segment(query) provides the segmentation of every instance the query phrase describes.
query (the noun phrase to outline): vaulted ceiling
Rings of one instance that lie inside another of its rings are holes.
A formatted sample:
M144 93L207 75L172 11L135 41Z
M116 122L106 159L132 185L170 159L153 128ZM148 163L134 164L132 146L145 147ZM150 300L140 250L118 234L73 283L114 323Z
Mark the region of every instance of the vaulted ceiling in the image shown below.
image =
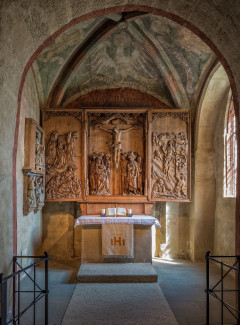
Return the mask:
M146 104L152 102L156 107L158 103L174 108L191 108L209 70L216 61L216 57L210 49L201 39L186 28L165 18L140 12L132 12L124 14L116 14L109 16L101 17L82 22L70 28L60 35L41 52L33 64L33 70L35 74L42 107L69 107L84 106L90 102L94 106L96 96L110 98L116 98L120 93L122 97L132 98L133 103L135 97L141 98L140 102L144 103L143 97L145 93Z

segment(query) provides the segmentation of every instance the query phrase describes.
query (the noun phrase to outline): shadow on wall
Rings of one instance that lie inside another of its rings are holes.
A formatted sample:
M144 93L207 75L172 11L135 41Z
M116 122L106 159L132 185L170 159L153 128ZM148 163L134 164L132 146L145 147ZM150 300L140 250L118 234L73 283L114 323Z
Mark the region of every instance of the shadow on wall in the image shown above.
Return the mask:
M161 223L161 228L157 228L154 234L156 238L153 238L153 257L160 257L168 259L171 258L189 259L189 245L190 239L189 235L190 233L189 224L190 216L189 211L190 203L166 202L160 202L155 204L153 208L152 213Z
M80 249L81 233L78 228L74 229L75 220L75 216L77 217L81 215L81 211L79 206L77 202L47 202L43 210L43 234L41 251L48 251L49 255L54 258L59 259L69 259L76 258L80 257Z

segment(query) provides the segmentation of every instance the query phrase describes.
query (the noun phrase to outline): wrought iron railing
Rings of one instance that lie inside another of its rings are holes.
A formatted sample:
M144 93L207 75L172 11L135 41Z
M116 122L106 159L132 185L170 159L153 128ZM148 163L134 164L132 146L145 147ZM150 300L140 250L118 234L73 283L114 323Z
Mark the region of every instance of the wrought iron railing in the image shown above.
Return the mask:
M221 325L224 325L224 310L231 314L234 321L233 325L240 325L240 256L210 256L210 251L208 251L205 256L206 264L206 291L205 289L206 295L206 325L210 325L210 296L214 297L221 305L220 317L221 321ZM220 265L220 280L216 283L210 287L210 261ZM226 289L224 286L224 279L228 276L231 271L235 272L236 285L234 289ZM224 293L231 293L235 293L235 297L236 305L234 306L229 303L225 300ZM233 259L233 264L231 265L222 261L227 259Z
M45 298L45 308L44 306L45 314L45 325L48 325L48 292L49 294L48 285L48 260L50 259L47 252L44 252L44 256L13 256L13 274L10 275L4 278L3 273L0 274L1 305L1 310L0 325L5 325L10 324L17 325L21 325L21 318L25 312L31 308L33 308L33 320L32 324L36 324L36 306L37 302L43 298ZM36 266L44 262L45 264L45 274L44 289L39 285L36 280ZM21 278L24 273L33 283L33 290L21 290ZM21 293L33 293L33 300L25 308L21 309ZM8 284L12 279L12 314L8 320L8 295L10 291L8 289ZM40 259L34 263L24 268L19 264L18 260L26 258L30 258L35 260ZM28 272L33 268L33 272Z

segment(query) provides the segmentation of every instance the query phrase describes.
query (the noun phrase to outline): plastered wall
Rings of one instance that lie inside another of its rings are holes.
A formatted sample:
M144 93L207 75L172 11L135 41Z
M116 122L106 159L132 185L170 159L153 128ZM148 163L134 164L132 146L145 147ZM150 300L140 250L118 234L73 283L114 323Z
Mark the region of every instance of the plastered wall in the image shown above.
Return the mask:
M224 149L225 145L224 136L224 130L226 126L226 111L222 109L218 117L216 125L214 142L215 152L215 160L216 182L216 199L215 220L214 243L214 255L235 255L235 211L236 199L234 198L224 197L224 157L225 153ZM223 94L222 103L223 108L228 106L229 91L227 91ZM232 262L229 260L230 264Z
M22 108L20 116L20 125L18 142L17 161L17 231L17 255L27 255L31 256L38 252L41 253L42 222L42 214L40 210L36 213L32 212L25 216L23 214L23 176L22 169L24 166L24 148L25 126L25 118L33 118L38 124L40 121L40 111L37 90L35 86L34 76L31 69L30 69L27 75L23 90L22 103ZM31 260L25 260L21 261L23 266L31 262Z
M217 251L220 255L233 253L232 248L235 243L234 222L235 224L235 213L234 204L228 200L223 199L223 180L224 148L223 137L224 133L223 120L226 112L227 98L229 90L229 81L223 68L219 67L212 77L204 94L200 109L200 113L196 131L196 140L194 181L193 186L194 199L192 203L190 227L191 249L191 258L195 260L202 260L207 250L212 254Z

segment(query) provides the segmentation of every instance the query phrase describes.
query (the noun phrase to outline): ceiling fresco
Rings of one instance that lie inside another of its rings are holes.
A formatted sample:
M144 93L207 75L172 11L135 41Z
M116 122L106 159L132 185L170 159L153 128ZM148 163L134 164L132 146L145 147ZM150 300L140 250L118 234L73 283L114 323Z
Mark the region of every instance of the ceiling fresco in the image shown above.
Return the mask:
M57 106L61 107L92 91L103 89L130 88L139 90L153 96L170 107L183 108L190 108L197 88L201 81L201 77L209 62L214 55L207 45L188 29L165 18L149 14L136 14L136 18L132 14L131 19L124 21L124 26L117 22L123 16L119 15L98 18L83 22L67 30L46 47L36 60L33 66L41 96L43 106ZM54 96L58 98L56 102Z
M94 19L83 22L70 28L60 35L43 50L37 58L34 64L34 69L38 76L38 82L41 83L40 87L45 102L50 92L55 80L62 68L64 64L69 57L73 52L77 45L85 39L91 31L98 23L102 19L98 18L99 19Z
M68 87L64 97L63 102L68 98L72 99L74 95L81 95L93 90L104 88L111 88L128 87L141 90L155 96L173 106L171 95L161 74L156 64L141 45L128 31L116 30L107 39L103 41L96 47L74 75Z

